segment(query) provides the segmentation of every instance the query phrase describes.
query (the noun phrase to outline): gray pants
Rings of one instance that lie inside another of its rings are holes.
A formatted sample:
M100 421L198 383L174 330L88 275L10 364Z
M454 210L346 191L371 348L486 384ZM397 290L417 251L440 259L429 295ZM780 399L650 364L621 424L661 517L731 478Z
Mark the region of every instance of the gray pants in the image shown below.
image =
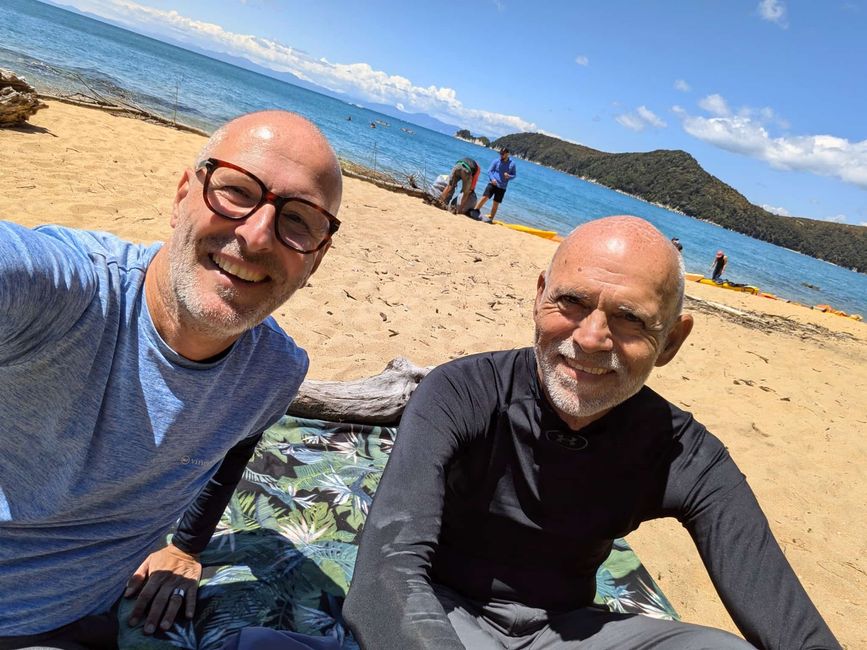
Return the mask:
M635 614L613 613L602 607L592 606L566 612L556 613L508 602L480 602L471 600L442 585L434 585L434 591L462 643L470 650L516 650L520 649L545 650L641 650L645 649L664 650L754 650L753 646L736 636L722 630L674 621L661 620Z

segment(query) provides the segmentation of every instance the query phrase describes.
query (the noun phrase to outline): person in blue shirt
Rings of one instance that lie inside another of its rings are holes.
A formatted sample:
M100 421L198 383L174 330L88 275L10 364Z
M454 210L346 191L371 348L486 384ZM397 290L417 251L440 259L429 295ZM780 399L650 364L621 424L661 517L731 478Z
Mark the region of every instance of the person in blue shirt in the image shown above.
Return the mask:
M491 163L488 172L489 181L482 196L475 208L479 211L489 198L493 198L493 204L488 222L492 223L506 191L508 183L516 176L516 167L514 162L510 158L508 148L502 148L499 157Z
M165 244L135 245L108 234L51 226L30 229L0 220L0 480L0 647L115 648L117 643L117 603L122 594L137 597L129 624L143 624L145 634L168 629L179 612L192 616L201 568L197 555L208 542L262 432L284 414L306 374L309 357L269 316L316 272L339 225L342 178L338 160L322 133L306 119L281 110L245 115L216 130L194 165L182 172L171 210L172 237ZM181 518L177 533L165 548L166 532Z

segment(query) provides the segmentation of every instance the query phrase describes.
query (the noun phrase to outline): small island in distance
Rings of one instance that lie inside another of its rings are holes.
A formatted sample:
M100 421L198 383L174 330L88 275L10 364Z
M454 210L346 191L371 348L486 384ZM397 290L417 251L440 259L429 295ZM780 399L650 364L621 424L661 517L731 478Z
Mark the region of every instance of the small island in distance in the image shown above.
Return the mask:
M475 136L467 129L461 129L456 132L454 137L463 140L483 146L487 147L491 147L491 141L485 136Z
M867 227L836 223L798 217L786 217L773 214L751 203L736 190L705 171L689 153L681 150L662 150L632 153L609 153L537 133L518 133L501 137L486 145L496 149L506 147L515 155L637 197L689 216L710 222L740 233L863 273L867 272ZM456 132L456 137L482 144L486 137L473 137L467 129Z

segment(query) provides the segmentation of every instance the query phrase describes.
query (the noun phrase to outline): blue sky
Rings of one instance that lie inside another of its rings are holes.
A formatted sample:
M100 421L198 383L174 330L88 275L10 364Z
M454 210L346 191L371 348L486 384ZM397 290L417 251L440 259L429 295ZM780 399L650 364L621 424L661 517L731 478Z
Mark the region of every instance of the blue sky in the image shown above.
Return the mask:
M250 59L257 64L292 73L351 98L391 104L412 112L422 112L490 137L524 130L543 132L608 152L686 149L706 170L737 189L753 202L779 213L867 226L867 0L615 0L595 1L441 0L437 3L325 0L59 0L150 35Z

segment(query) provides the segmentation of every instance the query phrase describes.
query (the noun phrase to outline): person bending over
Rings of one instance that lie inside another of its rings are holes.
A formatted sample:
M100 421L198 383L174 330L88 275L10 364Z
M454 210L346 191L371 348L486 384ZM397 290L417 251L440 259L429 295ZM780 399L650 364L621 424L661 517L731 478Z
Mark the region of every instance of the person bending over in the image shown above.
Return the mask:
M271 111L242 116L219 129L209 140L195 166L182 172L171 212L172 237L165 245L137 246L107 234L45 225L33 230L0 221L0 513L0 648L39 647L116 647L115 606L133 572L127 595L139 594L130 624L144 623L144 633L169 627L180 609L191 617L201 568L196 556L205 547L263 430L281 418L306 374L309 358L269 315L306 283L322 261L337 227L343 181L337 159L323 135L309 121L290 113ZM173 543L149 556L182 515Z
M691 416L644 385L652 369L672 361L693 327L693 317L683 313L683 265L672 243L648 223L635 217L613 217L582 224L561 243L547 270L539 276L534 308L535 344L532 348L477 354L434 368L412 396L363 532L354 577L344 608L345 620L364 649L601 648L840 648L785 559L749 486L722 443ZM614 539L635 531L644 520L675 517L690 533L722 599L746 641L724 631L684 623L614 612L593 604L597 570L609 554Z
M448 182L439 197L439 201L443 206L448 207L459 182L461 183L461 195L455 210L456 214L464 214L474 207L470 197L475 189L480 170L477 162L471 158L466 157L456 162L449 175Z

